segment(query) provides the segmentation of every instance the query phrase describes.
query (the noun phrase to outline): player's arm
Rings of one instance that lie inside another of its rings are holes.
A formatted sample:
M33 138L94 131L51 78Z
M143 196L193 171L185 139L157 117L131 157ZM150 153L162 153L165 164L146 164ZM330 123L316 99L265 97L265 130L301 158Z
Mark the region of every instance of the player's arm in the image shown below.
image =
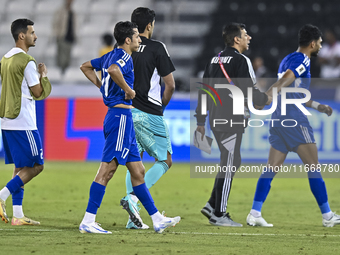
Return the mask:
M201 104L202 106L201 98L202 90L199 90L198 93L198 104L196 110L195 109L196 114L194 116L197 120L197 126L196 131L200 132L202 135L202 141L205 134L205 123L207 115L202 115L201 112Z
M319 102L311 100L310 100L304 104L308 107L312 108L322 113L326 113L329 117L330 115L331 117L333 110L330 106L322 104L319 103Z
M42 78L47 77L47 68L45 64L43 63L39 63L38 66L38 70L37 70L40 76L39 79L39 83L30 87L29 87L31 92L34 96L34 97L38 98L42 95L43 89L42 82ZM29 70L28 70L27 71L31 73L33 72ZM28 73L24 73L25 75ZM25 70L26 72L26 69Z
M198 103L195 112L197 113L193 116L197 118L197 126L196 131L200 132L202 135L202 141L205 134L205 123L207 115L202 115L201 112L202 104L201 100L202 96L201 96L203 92L201 91L203 90L199 90L198 93ZM203 80L204 83L209 83L209 81L204 80L207 79L209 71L209 65L207 65L203 76L204 79Z
M111 78L125 93L125 98L126 100L133 99L135 96L135 91L129 87L125 80L120 68L119 67L117 64L113 64L108 68L108 72Z
M262 92L256 87L255 88L256 80L256 79L254 71L251 63L249 59L247 58L242 58L244 57L240 58L236 65L237 65L237 77L241 77L237 79L236 79L238 87L241 89L244 95L248 95L248 87L252 88L253 95L252 98L253 103L256 109L262 109L266 104L268 105L272 102L271 97Z
M102 84L97 75L94 67L92 66L91 61L86 61L88 62L83 63L80 67L81 70L88 79L95 85L99 88L103 85Z
M169 102L172 96L175 89L175 83L174 78L172 73L176 70L172 62L169 54L167 50L165 45L159 42L158 47L156 53L156 67L158 72L162 78L165 84L165 89L162 96L162 106L164 111L165 106L168 105Z
M277 93L279 93L280 92L282 88L287 87L294 82L296 78L294 73L292 70L288 69L280 79L276 82L268 89L266 93L267 95L272 97L273 96L272 93L273 88L277 88Z
M168 104L175 90L175 83L174 78L172 73L170 73L170 74L163 77L162 78L165 84L165 89L163 93L162 102L163 106L169 105Z

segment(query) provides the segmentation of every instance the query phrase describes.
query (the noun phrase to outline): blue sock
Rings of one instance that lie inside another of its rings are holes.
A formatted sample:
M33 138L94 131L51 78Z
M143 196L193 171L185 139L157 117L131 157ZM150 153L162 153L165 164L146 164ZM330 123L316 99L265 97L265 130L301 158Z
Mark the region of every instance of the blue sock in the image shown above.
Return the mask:
M133 187L133 190L135 194L141 202L147 211L150 216L156 213L159 210L155 207L153 199L150 193L145 184L144 182L143 184Z
M12 194L12 202L13 206L16 205L22 206L22 203L24 194L24 190L25 189L21 188L19 189L13 193Z
M17 174L13 179L8 182L6 186L10 192L12 194L19 190L22 187L20 186L24 186L24 184L20 177Z
M275 172L263 172L260 177L258 181L255 193L252 209L261 212L262 206L264 202L266 199L271 187L271 183L275 175Z
M106 187L96 182L93 182L90 188L90 193L88 205L86 211L87 212L94 214L97 214L97 211L101 204L103 197L104 196Z
M166 162L162 161L158 161L146 172L145 177L145 183L148 189L149 189L166 173L169 168ZM127 171L126 180L126 184L127 194L129 194L133 192L133 190L131 180L131 176L129 171Z
M328 203L328 199L327 192L324 180L323 179L320 172L315 171L313 172L309 171L308 174L310 188L317 202L322 213L327 213L331 211L330 207Z

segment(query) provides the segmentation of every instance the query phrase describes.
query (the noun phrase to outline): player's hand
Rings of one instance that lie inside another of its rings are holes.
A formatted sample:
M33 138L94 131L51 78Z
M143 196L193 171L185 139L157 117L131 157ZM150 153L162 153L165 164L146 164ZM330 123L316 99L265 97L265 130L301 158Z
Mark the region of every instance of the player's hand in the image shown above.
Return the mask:
M205 134L205 127L203 126L197 126L197 127L196 131L200 132L202 135L202 140L201 138L202 142Z
M268 97L268 101L267 99L266 105L270 105L272 102L273 97L269 95L267 95ZM262 108L263 108L263 107L262 106Z
M262 106L254 105L254 108L258 110L261 110L265 107L263 106Z
M333 110L330 106L322 104L321 103L318 107L318 111L322 113L326 113L329 117L330 115L331 117Z
M130 89L132 90L129 90L129 91L125 93L125 100L129 100L134 98L136 94L134 90Z
M42 77L46 77L47 75L47 71L48 73L46 65L43 63L39 63L38 66L38 72Z

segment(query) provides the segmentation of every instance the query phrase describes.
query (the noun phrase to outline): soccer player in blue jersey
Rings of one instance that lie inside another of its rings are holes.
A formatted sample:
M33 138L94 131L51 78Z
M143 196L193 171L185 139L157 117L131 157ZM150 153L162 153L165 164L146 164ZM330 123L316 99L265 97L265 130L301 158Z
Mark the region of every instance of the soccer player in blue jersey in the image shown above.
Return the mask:
M305 166L314 166L314 170L318 163L318 155L312 128L309 123L306 115L295 105L291 104L287 105L286 111L286 115L281 115L281 94L278 98L277 110L272 114L272 119L278 119L270 129L269 143L271 144L267 166L276 169L282 165L289 151L297 153ZM297 51L290 54L284 58L279 67L278 74L279 79L266 93L270 95L275 86L279 91L284 87L295 87L309 89L311 76L310 71L310 58L317 55L321 47L322 37L322 33L316 26L310 25L304 25L299 32L299 46ZM319 206L323 218L322 222L324 227L332 227L337 224L340 224L340 216L332 212L329 205L325 183L319 170L309 171L308 176L311 190ZM267 171L262 173L258 181L255 194L252 208L246 220L248 225L255 226L272 227L274 224L268 224L261 215L262 206L270 190L272 181L276 173L275 171ZM315 101L310 100L304 105L315 109L330 116L332 113L332 108L326 105L321 104ZM298 124L294 127L285 127L277 125L284 119L294 119ZM304 98L306 96L301 93L287 93L286 97L290 99Z
M111 232L103 229L95 222L97 211L101 204L107 184L114 174L119 164L126 165L131 175L131 180L134 192L152 218L154 229L156 232L161 233L168 227L176 225L180 221L180 217L168 218L159 213L147 188L144 181L144 174L145 170L141 160L136 142L131 111L132 100L135 96L135 92L133 89L134 77L133 62L131 56L132 53L138 50L141 40L138 32L137 27L134 23L126 21L117 23L114 30L114 36L118 44L117 48L101 57L84 63L81 67L82 71L87 78L100 89L103 97L104 104L108 107L108 111L104 121L104 128L105 142L101 164L94 180L90 188L90 195L88 204L85 215L79 227L80 233L88 233L111 234ZM128 211L134 224L141 227L143 222L133 208L129 208ZM101 71L102 82L97 76L95 71Z

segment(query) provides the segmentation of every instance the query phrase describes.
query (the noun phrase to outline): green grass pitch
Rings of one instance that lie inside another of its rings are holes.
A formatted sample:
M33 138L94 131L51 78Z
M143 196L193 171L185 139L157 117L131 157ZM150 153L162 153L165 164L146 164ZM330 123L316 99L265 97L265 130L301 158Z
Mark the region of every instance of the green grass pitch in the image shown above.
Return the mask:
M320 211L309 189L308 180L300 178L294 179L278 178L273 181L271 192L263 208L263 215L267 221L274 224L273 228L256 228L247 226L245 220L251 206L257 179L234 178L228 209L234 220L243 224L243 228L214 227L210 225L205 217L199 211L205 204L210 194L214 179L198 179L190 178L190 164L180 164L175 162L168 172L150 191L159 210L165 210L168 216L180 215L183 219L176 227L166 230L164 234L157 234L152 230L125 230L128 215L119 205L120 198L125 195L125 167L120 166L107 188L102 205L98 212L97 219L105 229L112 231L112 235L79 234L78 227L87 206L89 188L99 166L98 162L46 162L44 172L26 186L23 207L26 215L41 222L41 226L13 226L0 221L0 254L168 254L339 254L340 226L329 228L322 227ZM325 179L331 207L334 211L340 210L340 190L339 179ZM13 166L0 161L0 189L11 179ZM152 227L152 221L143 208L141 214L144 222ZM7 213L12 217L12 203L10 197L7 201ZM146 163L146 170L151 166Z

